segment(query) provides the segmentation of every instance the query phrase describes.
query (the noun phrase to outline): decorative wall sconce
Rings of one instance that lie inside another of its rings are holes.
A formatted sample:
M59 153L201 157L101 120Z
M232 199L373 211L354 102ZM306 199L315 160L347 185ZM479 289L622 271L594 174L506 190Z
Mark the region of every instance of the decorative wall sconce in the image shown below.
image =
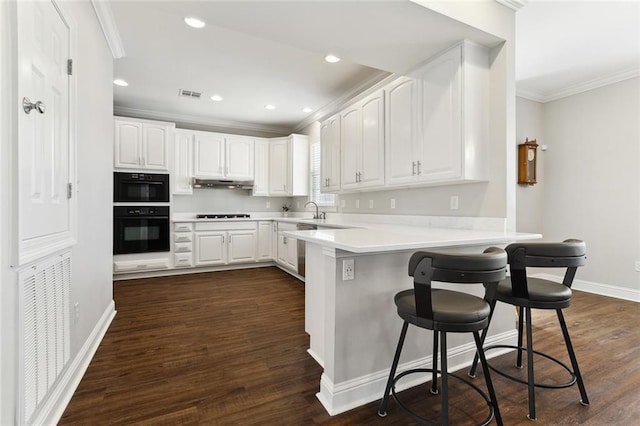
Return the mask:
M537 183L536 162L537 164L537 149L538 145L535 139L530 142L527 137L525 143L518 145L518 184L533 185Z

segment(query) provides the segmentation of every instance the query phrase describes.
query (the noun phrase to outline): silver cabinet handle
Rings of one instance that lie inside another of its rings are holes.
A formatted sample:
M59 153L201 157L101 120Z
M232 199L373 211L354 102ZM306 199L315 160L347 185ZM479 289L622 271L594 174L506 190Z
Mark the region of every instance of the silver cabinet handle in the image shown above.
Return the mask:
M222 242L224 245L225 239L224 234L222 237Z
M30 114L30 113L33 109L42 114L45 112L45 105L42 101L38 101L32 104L28 97L24 97L22 103L23 109L26 114Z
M421 173L421 161L417 161L417 174L420 175Z
M414 162L416 161L412 162L412 175L416 175L416 162Z

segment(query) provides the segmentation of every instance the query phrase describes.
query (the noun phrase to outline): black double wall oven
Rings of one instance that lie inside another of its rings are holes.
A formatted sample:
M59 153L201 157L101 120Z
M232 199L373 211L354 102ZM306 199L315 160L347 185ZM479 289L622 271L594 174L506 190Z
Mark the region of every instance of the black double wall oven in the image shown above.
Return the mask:
M114 172L114 203L113 250L113 254L125 254L159 252L168 252L170 248L170 221L169 194L169 174Z

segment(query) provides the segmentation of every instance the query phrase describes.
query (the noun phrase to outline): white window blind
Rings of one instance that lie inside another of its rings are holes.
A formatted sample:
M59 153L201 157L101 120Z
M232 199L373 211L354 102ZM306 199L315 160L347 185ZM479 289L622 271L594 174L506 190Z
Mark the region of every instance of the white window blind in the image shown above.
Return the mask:
M321 193L321 146L319 142L315 142L311 144L311 201L315 202L320 206L335 206L335 194L325 194Z

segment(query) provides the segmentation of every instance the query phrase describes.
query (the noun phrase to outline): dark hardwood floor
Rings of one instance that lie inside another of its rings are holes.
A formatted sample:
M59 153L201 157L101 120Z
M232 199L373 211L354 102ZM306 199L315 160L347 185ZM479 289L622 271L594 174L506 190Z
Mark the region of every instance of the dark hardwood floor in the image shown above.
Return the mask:
M304 331L304 284L274 267L115 282L114 291L117 314L60 422L64 425L152 424L157 425L262 424L296 425L315 424L340 425L405 425L412 423L391 399L387 418L378 418L376 402L333 417L329 416L315 396L322 370L307 353L308 337ZM578 387L559 390L537 389L537 424L640 425L640 304L575 291L572 305L565 313L591 403L588 407L580 406ZM492 374L505 425L528 425L526 387ZM566 355L554 312L537 312L534 317L534 347L565 360ZM452 421L467 424L483 420L485 403L451 380ZM422 413L438 418L438 397L430 397L425 385L403 392L403 401L422 408ZM555 368L540 361L536 368L540 380L550 381ZM495 366L512 366L512 357L505 355L493 361ZM480 372L476 381L484 389ZM472 417L457 417L456 406L459 414L468 414Z

